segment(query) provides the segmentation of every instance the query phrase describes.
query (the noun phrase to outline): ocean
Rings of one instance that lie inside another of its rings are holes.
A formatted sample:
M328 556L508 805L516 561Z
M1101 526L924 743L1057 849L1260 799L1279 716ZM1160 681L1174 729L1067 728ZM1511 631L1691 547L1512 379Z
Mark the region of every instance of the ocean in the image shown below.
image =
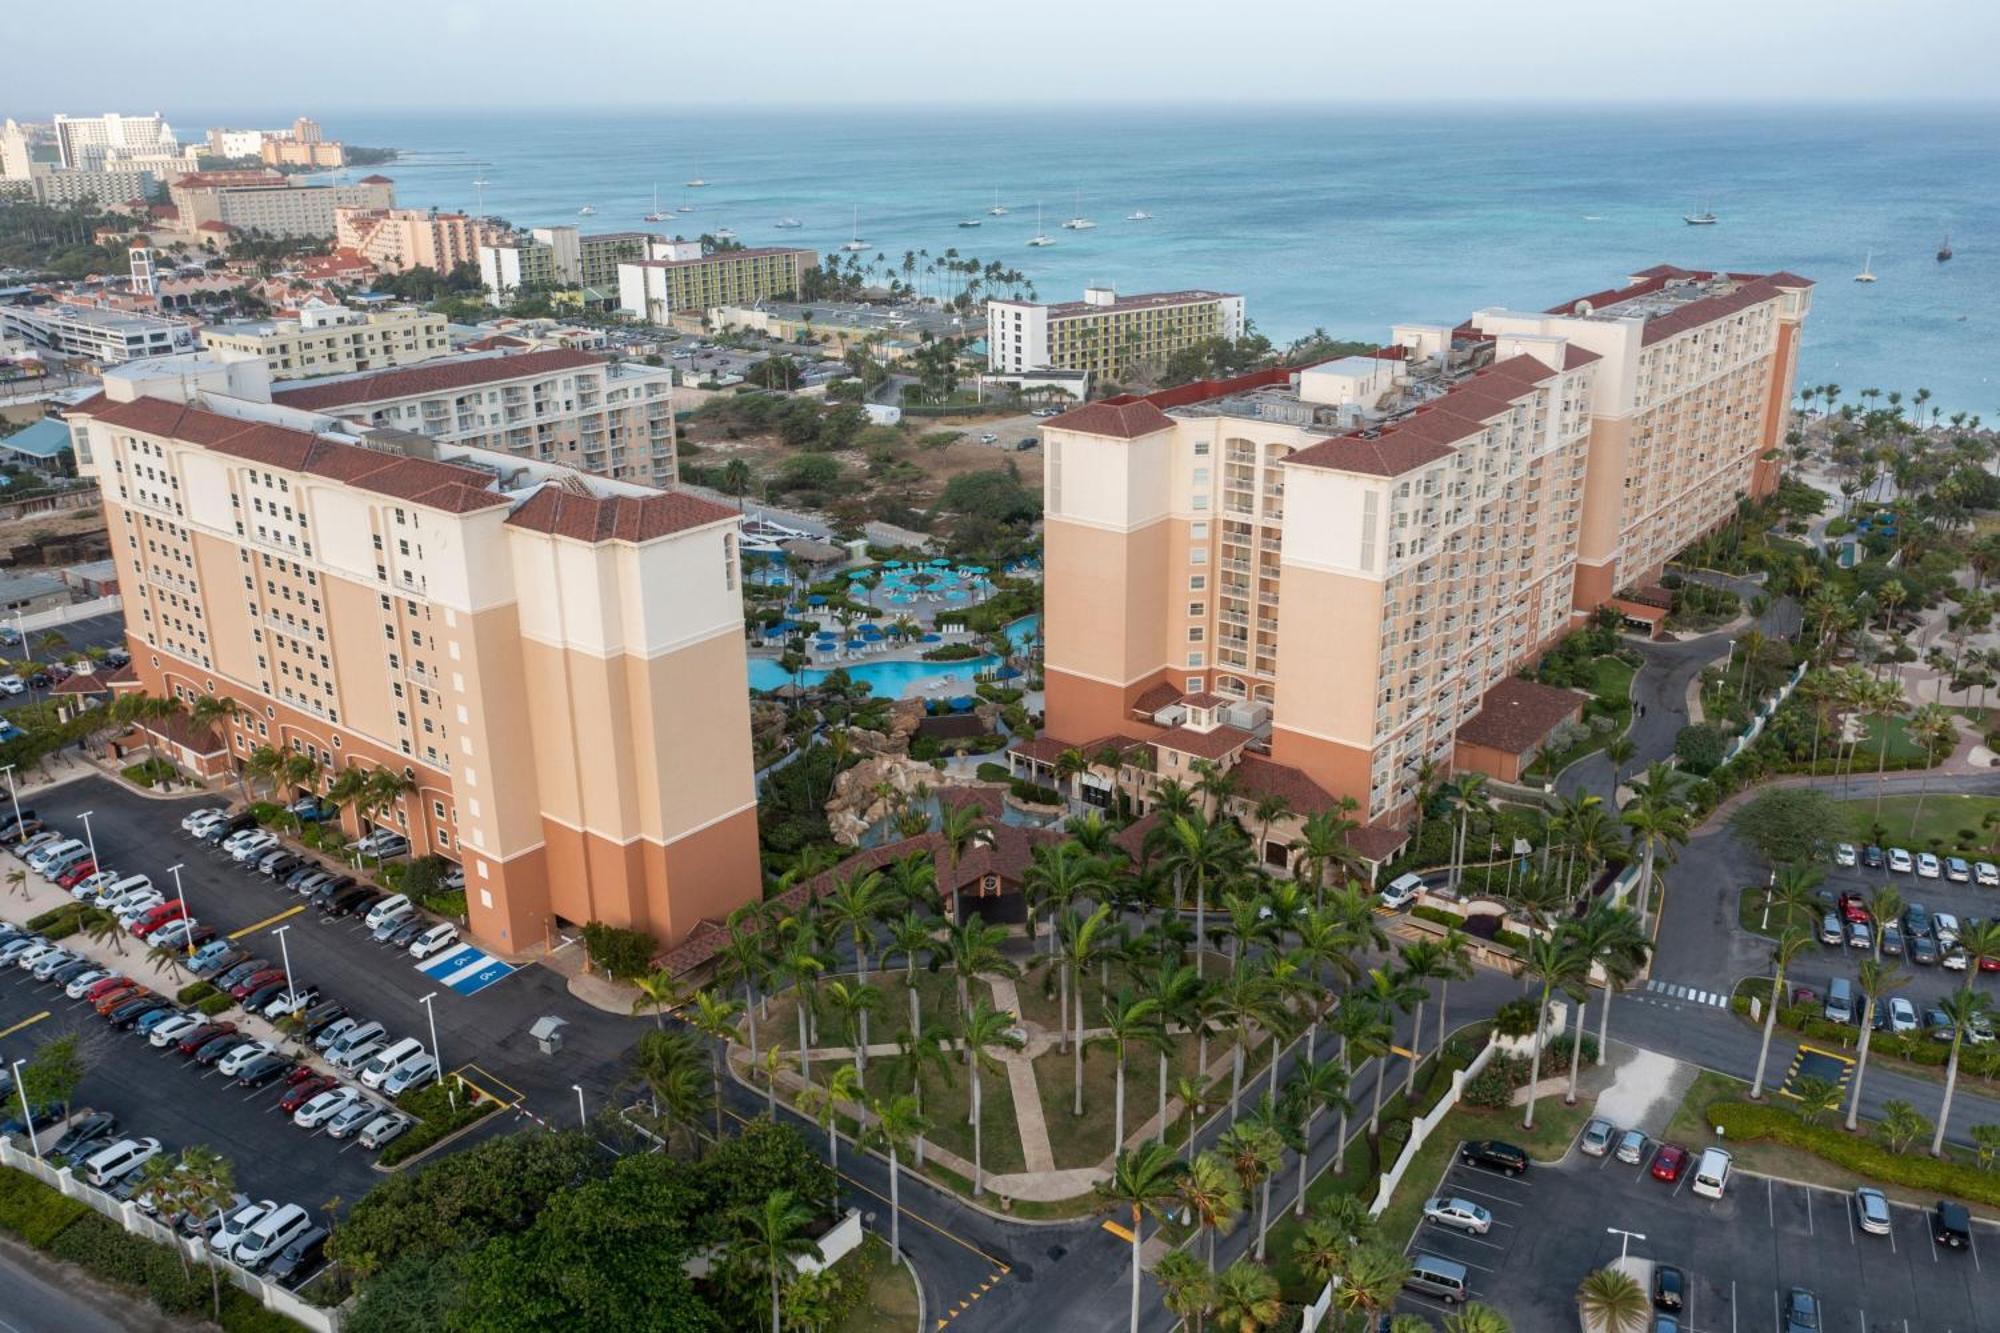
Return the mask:
M522 225L576 223L588 230L638 229L654 202L697 206L659 229L693 235L727 225L747 244L803 244L829 253L858 232L899 266L904 251L951 249L1024 272L1042 299L1073 299L1093 281L1133 291L1205 286L1243 293L1254 326L1280 343L1320 327L1337 336L1383 339L1394 321L1457 321L1482 306L1544 307L1608 286L1653 263L1759 271L1788 269L1819 281L1802 355L1801 383L1932 391L1934 405L2000 422L1995 350L2000 292L2000 109L1298 109L1294 111L1026 107L997 95L989 109L355 114L325 118L329 137L404 150L387 168L404 205L484 209ZM1054 247L1028 248L1039 204ZM1718 226L1691 228L1681 218L1704 207L1720 215ZM1082 233L1058 225L1079 209L1100 225ZM1942 265L1932 258L1947 230L1957 257ZM1867 261L1880 280L1852 282ZM996 197L1011 213L986 216Z

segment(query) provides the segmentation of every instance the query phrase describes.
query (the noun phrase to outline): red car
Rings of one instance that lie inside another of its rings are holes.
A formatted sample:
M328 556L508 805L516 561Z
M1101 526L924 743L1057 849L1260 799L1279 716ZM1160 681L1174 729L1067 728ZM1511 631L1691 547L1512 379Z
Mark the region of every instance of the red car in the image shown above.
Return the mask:
M338 1080L322 1075L315 1076L293 1086L279 1100L279 1109L288 1114L293 1113L314 1097L337 1086Z
M115 1008L128 1000L135 999L153 994L149 989L127 982L123 988L107 992L94 1003L94 1008L100 1016L107 1015Z
M105 995L115 990L133 988L138 984L131 979L119 976L105 978L93 984L84 992L83 999L87 1002L94 1004Z
M275 982L284 981L285 973L282 968L273 968L254 973L232 988L230 992L233 998L241 1000L256 990Z
M1841 894L1838 900L1839 909L1845 921L1849 923L1871 924L1873 919L1865 899L1860 895L1849 891Z
M1655 1179L1668 1183L1676 1182L1686 1168L1689 1158L1687 1150L1676 1145L1664 1144L1659 1148L1649 1171Z
M132 933L139 938L143 939L166 924L182 918L186 911L179 899L160 904L141 915L132 925Z
M301 1063L286 1074L282 1080L287 1087L294 1086L314 1078L323 1076L309 1064Z
M72 889L85 878L96 873L97 869L95 861L87 858L59 877L56 882L58 886L64 889Z
M200 1047L217 1037L232 1034L238 1030L235 1024L227 1022L221 1023L206 1023L193 1030L179 1041L176 1048L180 1055L192 1057Z

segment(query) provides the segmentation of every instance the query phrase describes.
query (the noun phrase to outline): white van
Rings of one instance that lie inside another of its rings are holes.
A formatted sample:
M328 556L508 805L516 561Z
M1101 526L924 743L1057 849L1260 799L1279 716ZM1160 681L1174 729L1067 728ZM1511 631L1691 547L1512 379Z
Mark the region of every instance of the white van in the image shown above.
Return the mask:
M1418 874L1407 873L1394 880L1380 892L1380 900L1383 906L1391 910L1399 910L1409 905L1424 888L1424 882Z
M152 888L152 881L145 874L136 874L122 878L100 891L96 900L99 906L114 911L122 904L121 900L135 896Z
M232 1257L243 1267L254 1270L265 1263L312 1226L311 1215L298 1204L285 1204L259 1220L235 1246Z
M1733 1161L1731 1155L1722 1149L1711 1147L1704 1150L1695 1171L1692 1187L1694 1194L1716 1199L1722 1199Z
M126 1138L96 1152L84 1164L84 1174L89 1183L99 1188L107 1187L143 1165L160 1152L161 1144L156 1138Z
M398 893L385 898L371 909L364 918L364 926L371 931L375 929L394 916L411 908L411 901L407 895Z
M48 866L58 858L76 852L87 852L87 844L77 839L70 838L48 844L30 853L27 859L30 868L40 874L46 875Z
M386 1028L378 1021L368 1021L351 1028L332 1044L326 1052L327 1060L337 1068L347 1067L342 1063L348 1055L366 1044L377 1041L386 1035Z
M359 1080L364 1086L372 1089L379 1088L390 1073L406 1060L425 1053L422 1042L415 1038L404 1038L377 1053L360 1071Z

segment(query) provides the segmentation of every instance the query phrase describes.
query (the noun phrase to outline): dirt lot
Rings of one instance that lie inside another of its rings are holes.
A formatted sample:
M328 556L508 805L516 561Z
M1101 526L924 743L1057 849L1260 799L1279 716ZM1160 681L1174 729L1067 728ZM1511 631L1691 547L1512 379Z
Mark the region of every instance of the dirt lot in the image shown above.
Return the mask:
M893 459L914 469L921 479L894 478L879 482L870 478L871 448L855 447L829 454L872 492L877 486L893 487L904 501L919 509L937 497L953 477L970 472L989 470L1011 461L1016 465L1022 485L1038 493L1042 484L1042 449L1015 451L1014 444L1036 433L1037 420L1027 414L979 418L954 418L948 421L911 421L896 429L896 441L886 446ZM706 467L718 466L738 457L746 461L760 478L770 475L786 459L800 452L772 435L747 435L731 440L723 430L697 421L685 424L682 442L700 447L699 464ZM941 446L922 443L925 435L956 434L955 441ZM981 435L995 434L996 444L981 443Z

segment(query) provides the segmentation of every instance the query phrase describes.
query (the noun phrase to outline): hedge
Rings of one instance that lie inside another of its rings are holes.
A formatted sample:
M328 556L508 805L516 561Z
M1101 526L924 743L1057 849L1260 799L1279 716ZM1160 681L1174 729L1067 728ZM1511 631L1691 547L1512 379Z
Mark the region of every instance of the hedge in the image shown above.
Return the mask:
M1790 1108L1732 1100L1711 1104L1706 1111L1708 1122L1724 1130L1724 1139L1767 1140L1805 1151L1865 1178L1929 1193L2000 1207L2000 1175L1977 1170L1965 1162L1933 1158L1922 1152L1900 1156L1870 1138L1851 1134L1836 1125L1809 1125Z
M393 1166L414 1156L451 1134L497 1110L500 1104L482 1097L475 1099L469 1089L459 1086L448 1096L446 1084L434 1082L405 1093L395 1101L399 1108L417 1118L416 1123L383 1149L377 1161L383 1166Z
M196 980L180 989L176 994L176 1002L183 1005L193 1004L221 992L207 980Z
M15 1234L35 1248L46 1248L53 1237L78 1217L89 1211L88 1205L56 1193L25 1173L9 1170L0 1172L0 1229Z
M213 1017L231 1008L235 1001L227 994L219 991L195 1003L195 1009L204 1016Z

